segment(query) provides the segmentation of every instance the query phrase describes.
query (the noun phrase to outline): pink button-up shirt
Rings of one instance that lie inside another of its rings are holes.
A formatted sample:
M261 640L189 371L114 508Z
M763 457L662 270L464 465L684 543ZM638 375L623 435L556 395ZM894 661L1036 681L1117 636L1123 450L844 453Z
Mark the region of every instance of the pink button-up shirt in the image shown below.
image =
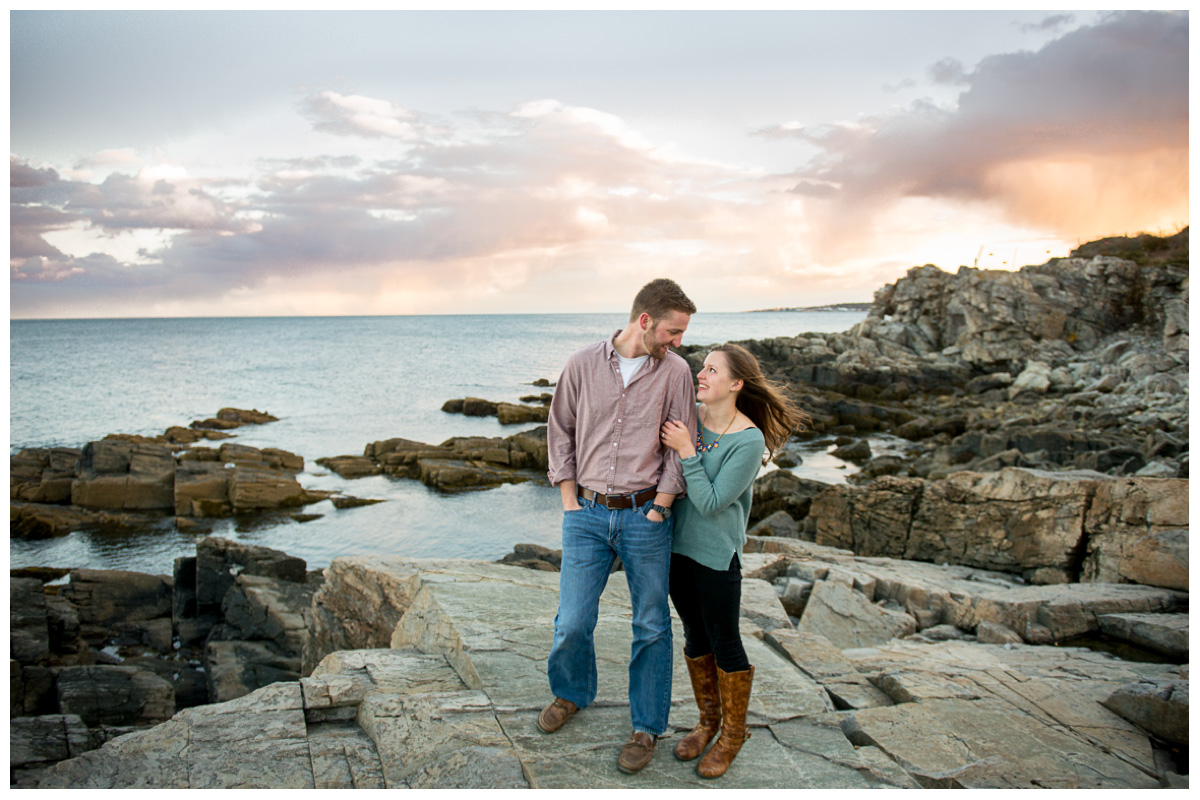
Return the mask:
M685 486L678 454L661 444L661 427L667 419L682 421L694 435L696 430L695 392L689 365L680 355L670 351L662 361L649 357L625 387L613 342L612 338L577 350L568 359L555 390L548 418L549 481L555 486L566 480L575 480L580 486L605 494L623 494L655 487L661 493L684 495Z

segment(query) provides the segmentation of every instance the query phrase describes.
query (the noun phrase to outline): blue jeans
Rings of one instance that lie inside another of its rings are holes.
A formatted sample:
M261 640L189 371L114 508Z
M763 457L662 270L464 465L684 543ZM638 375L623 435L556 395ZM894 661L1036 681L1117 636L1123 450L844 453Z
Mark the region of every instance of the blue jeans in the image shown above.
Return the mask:
M650 502L640 508L611 510L580 498L581 510L564 513L562 532L562 561L560 579L560 600L547 672L553 694L585 709L597 694L597 671L593 635L598 617L598 604L616 556L622 560L633 607L633 637L629 666L629 703L633 728L658 736L666 732L671 698L672 672L672 635L668 596L668 581L674 519L657 522L647 519Z

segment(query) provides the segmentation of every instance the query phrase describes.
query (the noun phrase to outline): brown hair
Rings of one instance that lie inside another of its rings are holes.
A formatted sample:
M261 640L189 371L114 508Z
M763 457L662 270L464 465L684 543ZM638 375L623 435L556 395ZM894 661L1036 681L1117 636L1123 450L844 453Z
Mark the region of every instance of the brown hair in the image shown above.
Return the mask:
M739 392L736 405L738 409L753 421L763 434L768 449L763 458L764 466L786 442L793 432L803 430L812 422L811 417L797 407L782 391L787 387L766 379L756 358L744 348L736 344L726 343L712 348L712 352L721 352L725 354L732 380L743 380L743 387Z
M679 311L689 315L696 314L696 307L674 280L661 278L647 283L638 293L634 300L629 321L636 321L642 312L649 314L652 320L660 320L672 311Z

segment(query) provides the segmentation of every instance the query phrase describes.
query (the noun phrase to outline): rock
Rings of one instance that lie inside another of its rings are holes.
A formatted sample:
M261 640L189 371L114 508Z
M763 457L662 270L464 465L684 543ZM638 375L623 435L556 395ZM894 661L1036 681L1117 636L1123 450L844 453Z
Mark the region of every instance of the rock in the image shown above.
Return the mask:
M879 607L847 585L823 580L814 586L797 630L821 635L838 647L844 649L883 643L895 638L909 635L917 630L916 620L907 614Z
M265 576L243 574L237 576L232 587L225 594L222 603L223 626L220 631L214 631L210 639L271 640L285 652L299 658L303 653L308 636L307 619L312 598L318 587L313 584L302 584Z
M1038 394L1045 394L1051 386L1050 374L1051 370L1050 364L1031 360L1008 388L1008 395L1010 400L1016 397L1023 392L1032 392Z
M165 575L152 575L129 571L80 569L72 570L70 583L62 589L61 596L70 602L77 611L80 623L107 628L118 623L141 622L163 618L171 620L173 579Z
M975 632L979 642L983 644L1022 644L1023 640L1017 632L1002 625L986 621L980 623Z
M43 664L48 661L50 636L48 627L46 598L41 581L34 578L10 578L10 656L21 664Z
M97 665L90 666L65 667L59 672L56 682L59 704L64 714L77 715L87 726L153 724L167 720L175 711L174 687L150 671L134 667Z
M297 584L305 584L307 577L306 564L304 560L270 548L238 543L216 537L208 537L197 544L196 585L197 614L220 606L227 592L234 584L236 575L248 575L275 578Z
M242 697L258 689L279 682L297 681L300 677L301 658L284 650L271 641L219 641L211 639L205 645L205 659L209 702L216 703Z
M1097 616L1100 631L1105 634L1165 655L1182 663L1187 663L1189 656L1189 636L1188 613L1168 613L1150 614L1120 613Z
M367 499L348 496L337 496L330 498L335 508L341 510L377 504L386 501L379 499Z
M757 536L777 536L791 538L800 538L800 530L798 525L788 512L781 510L775 512L759 522L750 529L749 534Z
M540 545L532 544L516 544L512 553L501 558L497 563L507 564L529 568L556 571L561 569L562 550L553 550Z
M894 705L892 700L868 681L866 677L859 673L852 662L834 644L824 637L810 632L785 630L776 630L767 634L767 640L801 670L825 689L837 709L868 708Z
M89 729L77 715L52 714L32 717L19 717L10 720L10 739L9 758L10 768L24 768L32 765L53 763L82 754L91 748Z
M789 471L780 469L769 472L755 480L749 523L752 526L778 511L785 511L795 521L804 520L808 515L813 499L824 490L828 488L829 484L800 478Z
M539 423L546 423L548 419L549 408L545 406L529 406L506 403L497 403L497 416L501 425Z
M175 461L170 447L152 443L135 443L110 438L95 442L91 442L84 446L71 487L71 504L88 508L143 510L169 510L174 508L174 491Z
M811 594L813 583L798 578L784 577L777 580L775 584L777 593L784 609L790 618L800 618Z
M611 581L602 598L596 633L598 660L597 701L550 741L530 721L545 702L544 660L552 637L558 576L478 562L377 559L334 560L327 571L344 588L352 574L364 600L381 597L377 589L402 587L407 599L392 595L392 608L404 607L386 649L331 652L303 681L274 684L233 701L186 710L151 730L136 731L48 769L40 787L164 787L193 788L300 787L491 787L587 788L701 786L692 764L658 758L634 778L612 769L611 759L628 734L627 655L631 636L629 594L623 581ZM781 627L765 633L749 623L742 641L757 672L747 720L754 732L721 785L727 788L868 788L880 786L1026 786L1151 787L1158 784L1155 754L1147 734L1099 704L1117 689L1136 680L1180 680L1178 667L1130 662L1075 648L983 645L962 640L929 644L908 640L843 652L820 637ZM757 540L814 560L791 562L813 572L819 564L838 580L863 567L882 570L877 578L862 574L863 588L891 592L878 559L864 559L795 540ZM670 746L697 718L682 660L674 659ZM350 621L371 620L361 603Z
M830 454L837 458L859 464L865 463L871 459L871 450L869 444L864 440L860 440L852 444L839 447Z
M368 476L382 474L383 470L382 466L368 458L361 456L351 456L347 455L327 458L317 458L316 463L329 469L343 478L351 479Z
M1102 705L1163 740L1186 745L1189 741L1189 700L1188 681L1141 680L1127 685L1115 691Z
M1086 517L1087 555L1084 565L1084 580L1101 581L1128 581L1183 590L1188 589L1188 481L1183 479L1136 478L1107 481L1098 486Z
M904 457L893 455L882 455L871 459L864 464L861 474L871 477L877 477L887 475L894 475L904 470L906 463Z
M764 631L768 632L779 629L792 630L793 626L785 609L771 584L765 580L744 577L741 584L741 617L750 621Z
M495 416L497 413L497 403L477 398L467 397L463 401L462 413L467 416Z
M312 501L312 496L301 487L295 477L273 470L241 467L230 470L229 485L229 500L234 512L240 512L279 508L298 507Z
M1186 533L1170 533L1186 522L1186 480L1124 479L1119 481L1089 472L1053 472L1006 467L997 473L958 472L940 480L883 477L866 486L833 486L814 500L811 514L816 521L815 538L818 543L851 549L860 554L892 556L1010 571L1043 581L1059 582L1072 576L1079 550L1086 546L1083 580L1101 582L1123 580L1186 590Z
M504 438L458 437L436 446L403 439L392 439L371 443L364 450L364 458L380 467L382 472L392 477L418 479L430 486L445 491L494 487L502 484L545 480L545 471L548 467L545 425ZM318 459L318 463L334 469L348 469L342 477L351 477L367 469L362 461L350 462L351 457L343 456L335 459Z

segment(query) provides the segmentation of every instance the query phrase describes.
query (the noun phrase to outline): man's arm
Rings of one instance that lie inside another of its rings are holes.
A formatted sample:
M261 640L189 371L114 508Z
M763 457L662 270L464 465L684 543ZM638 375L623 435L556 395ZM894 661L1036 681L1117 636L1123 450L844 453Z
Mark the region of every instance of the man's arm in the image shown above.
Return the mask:
M551 484L560 486L564 511L580 509L577 496L577 472L575 439L576 429L576 408L578 397L578 389L573 358L569 358L561 374L552 399L547 421L548 477Z

